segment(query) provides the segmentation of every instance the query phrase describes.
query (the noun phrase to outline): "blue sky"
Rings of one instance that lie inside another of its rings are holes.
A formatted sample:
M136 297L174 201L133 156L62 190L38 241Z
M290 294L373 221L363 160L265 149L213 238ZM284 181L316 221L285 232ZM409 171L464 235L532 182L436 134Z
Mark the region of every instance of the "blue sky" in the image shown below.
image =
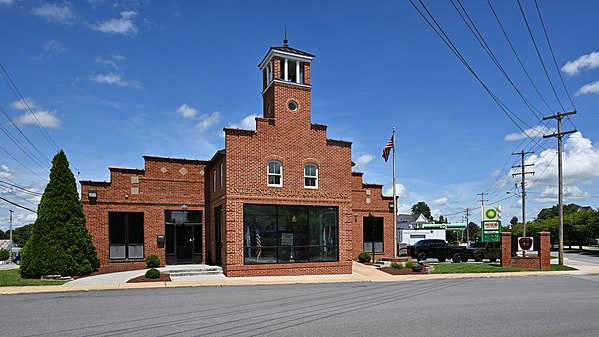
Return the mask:
M312 64L312 122L327 125L329 138L353 141L353 159L366 182L384 184L384 191L392 187L392 164L383 162L381 152L395 126L400 210L407 212L415 202L426 201L437 218L440 213L455 222L462 221L462 209L474 206L473 219L480 218L480 192L493 204L502 205L504 221L521 214L519 197L506 191L517 191L510 167L520 162L511 152L533 151L526 161L535 175L528 175L527 220L531 220L540 209L557 203L556 138L544 140L541 133L552 133L557 122L542 122L540 117L576 108L579 113L564 122L564 129L581 131L564 139L565 201L598 207L599 123L599 48L596 37L597 1L539 1L538 5L555 55L555 67L533 0L520 0L561 107L551 88L522 17L517 1L490 1L537 91L520 66L486 1L462 0L461 4L515 86L530 103L530 109L478 43L450 1L423 1L472 69L513 114L514 124L473 76L407 1L307 1L299 2L237 1L206 2L192 1L34 1L0 0L0 62L50 138L46 137L6 81L6 73L0 80L0 104L18 128L0 114L0 124L27 150L21 151L3 131L0 137L0 182L0 196L34 210L40 197L9 186L7 182L34 192L43 192L50 166L38 152L51 159L57 150L48 138L64 150L80 180L109 180L108 166L143 168L143 155L207 159L224 146L222 127L253 128L254 117L261 113L261 74L257 66L271 46L281 45L286 25L290 46L317 55ZM15 209L15 227L32 222L36 215L0 201L0 229L8 230L8 209ZM574 106L570 103L559 76L560 72ZM31 147L19 130L36 146Z

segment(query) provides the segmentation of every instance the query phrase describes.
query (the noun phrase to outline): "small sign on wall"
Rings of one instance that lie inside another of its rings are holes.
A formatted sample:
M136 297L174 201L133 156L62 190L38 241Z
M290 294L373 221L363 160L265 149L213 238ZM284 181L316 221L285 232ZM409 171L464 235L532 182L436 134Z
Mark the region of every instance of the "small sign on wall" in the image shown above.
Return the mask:
M518 237L518 250L520 251L524 251L528 252L533 250L534 244L534 238L532 237Z

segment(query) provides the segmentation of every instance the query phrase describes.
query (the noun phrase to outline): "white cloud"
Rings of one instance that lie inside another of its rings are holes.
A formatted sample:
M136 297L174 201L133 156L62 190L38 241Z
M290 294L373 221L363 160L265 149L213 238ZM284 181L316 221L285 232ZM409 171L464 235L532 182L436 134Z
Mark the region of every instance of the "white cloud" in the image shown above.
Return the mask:
M42 45L42 48L43 52L39 55L32 58L35 60L41 60L45 58L50 58L68 51L68 47L67 49L63 44L58 41L54 40L50 40Z
M136 35L138 30L136 26L133 21L133 19L138 13L134 11L125 11L121 13L121 18L115 18L102 22L90 26L94 30L106 33L114 34L131 35Z
M545 134L547 134L555 132L555 129L549 128L544 125L538 125L534 127L526 130L522 133L515 133L509 134L504 137L504 140L509 141L514 141L519 140L530 137L531 138L541 138Z
M490 176L493 177L498 177L500 175L501 171L501 170L498 169L496 170L492 172L491 172Z
M580 56L575 61L569 61L560 69L569 76L573 76L579 73L583 70L590 70L599 67L599 52L592 52L592 53Z
M177 110L177 112L182 114L183 117L187 119L191 119L196 117L198 113L198 110L192 107L187 105L188 104L182 104Z
M437 206L442 206L447 204L449 200L449 198L447 197L441 197L429 202L431 206L432 205Z
M358 157L355 164L356 164L355 169L358 170L366 170L367 168L367 164L374 160L375 156L371 154L365 154Z
M396 196L400 198L405 198L409 196L409 192L403 184L397 183L396 184ZM393 190L391 185L388 189L383 192L384 197L385 196L393 196Z
M217 124L221 121L221 119L220 112L216 111L209 115L203 115L200 117L200 121L196 126L200 131L204 131Z
M114 54L116 55L112 55L108 58L97 57L95 60L96 63L108 66L113 68L117 70L120 70L120 63L121 63L126 60L126 57L122 55Z
M39 7L33 8L32 12L34 15L42 17L51 22L70 25L74 23L76 16L72 10L68 6L64 5L49 4Z
M14 0L0 0L0 6L4 6L8 7L12 6L12 5L14 2Z
M583 137L581 132L576 132L565 141L563 153L563 174L566 185L587 184L591 183L593 178L599 177L599 170L596 169L599 167L599 147L593 145L589 139ZM541 182L545 182L554 184L557 178L557 154L555 149L549 149L544 151L539 155L531 155L526 161L526 163L534 163L535 177Z
M109 73L107 74L98 74L91 78L91 80L97 83L105 84L114 85L122 87L127 87L131 86L137 88L141 88L139 81L135 80L127 80L123 79L122 74Z
M42 127L53 128L60 128L61 121L56 115L56 111L39 110L34 112L33 115L27 112L24 114L16 118L15 123L20 126L39 123Z
M258 115L252 114L243 118L241 122L232 124L227 128L236 128L246 130L255 130L256 128L256 123L255 121L256 117L260 117Z
M2 164L1 166L0 164L0 177L5 178L13 177L15 173L15 171L11 169L7 166Z
M595 81L584 85L576 91L575 95L578 96L580 95L592 93L599 94L599 81Z
M411 214L411 211L412 205L406 204L398 204L398 214Z
M557 186L546 186L539 196L534 200L538 202L551 203L557 203L558 199L558 190ZM589 193L580 189L578 186L564 186L564 198L570 200L581 199L585 199L590 197Z
M42 127L55 128L60 128L61 120L57 116L55 111L46 110L29 98L28 98L10 103L10 107L19 110L25 111L25 113L15 119L15 123L20 126L39 123ZM32 110L34 114L30 114Z
M34 101L29 98L25 98L22 100L16 101L10 104L10 107L14 109L22 110L26 110L30 109L34 110L40 108Z

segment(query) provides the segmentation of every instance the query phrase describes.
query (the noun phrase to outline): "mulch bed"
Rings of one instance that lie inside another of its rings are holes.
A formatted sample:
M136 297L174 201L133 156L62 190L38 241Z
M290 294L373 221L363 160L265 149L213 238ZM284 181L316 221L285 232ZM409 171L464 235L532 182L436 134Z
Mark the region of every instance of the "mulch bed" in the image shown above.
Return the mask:
M377 269L379 270L387 273L393 275L426 275L426 272L416 272L412 271L412 268L401 268L397 269L389 267L384 267Z
M127 283L131 283L152 282L171 282L171 279L169 274L161 273L159 278L152 279L150 278L146 278L144 275L128 280Z

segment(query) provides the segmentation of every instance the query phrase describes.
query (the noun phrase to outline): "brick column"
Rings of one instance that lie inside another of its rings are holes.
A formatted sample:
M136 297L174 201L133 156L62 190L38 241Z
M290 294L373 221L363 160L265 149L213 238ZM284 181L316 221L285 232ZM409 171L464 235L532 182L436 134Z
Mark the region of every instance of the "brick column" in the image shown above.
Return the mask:
M550 270L550 249L551 245L550 238L550 232L539 232L540 243L539 247L540 269L543 270Z
M511 267L512 262L511 247L512 233L510 232L502 232L501 235L501 267L503 268L507 268Z

